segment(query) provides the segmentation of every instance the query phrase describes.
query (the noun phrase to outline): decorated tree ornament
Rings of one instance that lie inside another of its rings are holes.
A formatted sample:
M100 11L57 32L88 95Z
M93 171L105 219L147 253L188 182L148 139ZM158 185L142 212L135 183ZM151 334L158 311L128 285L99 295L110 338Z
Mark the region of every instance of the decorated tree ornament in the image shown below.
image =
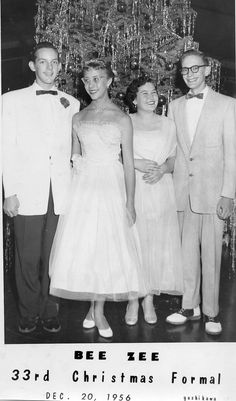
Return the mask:
M165 96L162 94L161 93L158 97L158 107L160 107L166 104L167 103L167 99L166 96Z
M166 63L165 66L166 70L169 71L173 70L174 66L174 64L170 61Z
M127 6L125 2L123 1L119 1L117 4L117 11L121 13L125 13L127 8Z
M133 58L132 60L131 58L130 65L130 69L133 70L137 70L139 66L139 60L137 58Z
M116 97L118 100L123 101L125 97L125 93L121 92L117 92Z
M144 78L146 79L149 78L150 75L145 71L141 69L140 71L140 75Z
M74 65L71 61L69 64L68 62L67 68L67 72L71 73L72 72L74 71Z
M152 23L150 20L146 22L144 26L144 27L146 31L150 31L152 27Z

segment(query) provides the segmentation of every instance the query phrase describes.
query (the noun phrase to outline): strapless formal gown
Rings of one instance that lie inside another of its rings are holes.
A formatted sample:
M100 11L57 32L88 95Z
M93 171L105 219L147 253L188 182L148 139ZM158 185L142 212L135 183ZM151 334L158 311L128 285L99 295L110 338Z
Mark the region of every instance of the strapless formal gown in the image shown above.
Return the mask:
M77 122L73 125L82 147L82 157L79 162L79 172L73 174L72 183L65 215L60 216L58 225L51 252L49 274L51 279L50 288L50 293L63 298L87 300L112 300L117 301L136 298L147 293L142 270L140 245L135 226L129 227L126 211L125 185L123 167L119 160L121 133L118 125L114 123Z
M172 174L165 174L160 181L154 184L145 183L143 179L143 173L136 170L136 188L135 201L137 217L136 223L141 244L143 264L143 270L146 277L146 281L151 293L157 295L161 293L178 294L183 294L183 280L181 250L178 222L174 189L172 178ZM176 144L175 129L173 122L166 117L160 116L159 126L154 131L134 129L134 157L138 159L146 158L156 161L159 165L165 162L167 158L175 155Z

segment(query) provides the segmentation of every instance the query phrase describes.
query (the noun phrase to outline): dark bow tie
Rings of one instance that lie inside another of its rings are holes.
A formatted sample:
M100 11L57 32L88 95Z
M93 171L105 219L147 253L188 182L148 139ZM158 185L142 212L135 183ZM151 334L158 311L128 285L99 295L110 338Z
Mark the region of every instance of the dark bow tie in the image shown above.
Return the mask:
M56 95L59 93L55 90L36 90L36 95L40 95L47 94Z
M202 93L196 94L196 95L189 93L186 94L186 99L190 99L194 98L203 99L204 94Z

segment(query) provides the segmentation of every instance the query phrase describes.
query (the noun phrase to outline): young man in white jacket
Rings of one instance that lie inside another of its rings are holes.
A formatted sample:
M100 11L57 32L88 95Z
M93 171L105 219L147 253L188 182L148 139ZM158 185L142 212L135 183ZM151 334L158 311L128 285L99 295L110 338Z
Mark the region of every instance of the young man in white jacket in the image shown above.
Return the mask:
M35 73L35 81L32 86L4 94L2 98L3 110L2 116L3 154L4 212L14 219L15 251L15 271L20 313L19 332L28 333L35 330L39 319L45 330L51 332L57 332L61 329L58 317L58 303L48 293L49 286L48 265L51 246L57 225L58 217L63 211L71 174L70 167L71 145L71 128L73 115L79 111L80 104L78 100L73 97L58 90L55 85L55 80L61 68L58 52L54 45L48 42L40 42L34 49L29 65L30 69Z

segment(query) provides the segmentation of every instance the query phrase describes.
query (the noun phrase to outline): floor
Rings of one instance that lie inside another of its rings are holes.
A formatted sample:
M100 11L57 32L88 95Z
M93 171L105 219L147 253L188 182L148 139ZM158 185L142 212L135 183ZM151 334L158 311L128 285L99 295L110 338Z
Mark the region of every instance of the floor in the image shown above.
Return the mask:
M204 332L204 324L202 320L188 323L182 326L172 326L166 323L165 319L167 315L177 310L181 303L181 298L166 295L162 295L154 298L155 306L158 317L158 322L154 325L149 325L144 321L142 312L140 307L138 324L129 328L125 323L124 318L126 306L126 302L118 303L110 302L106 304L106 315L114 333L113 339L105 339L99 336L96 328L88 330L82 328L82 323L90 303L75 301L61 300L60 311L60 315L62 328L60 332L56 334L46 332L39 326L35 332L28 334L22 334L18 332L17 323L17 304L14 286L13 273L5 274L5 344L54 343L101 343L107 342L120 343L165 342L236 342L236 321L235 317L236 307L236 277L231 266L230 258L226 255L222 259L220 299L220 313L223 331L219 336L210 336Z

